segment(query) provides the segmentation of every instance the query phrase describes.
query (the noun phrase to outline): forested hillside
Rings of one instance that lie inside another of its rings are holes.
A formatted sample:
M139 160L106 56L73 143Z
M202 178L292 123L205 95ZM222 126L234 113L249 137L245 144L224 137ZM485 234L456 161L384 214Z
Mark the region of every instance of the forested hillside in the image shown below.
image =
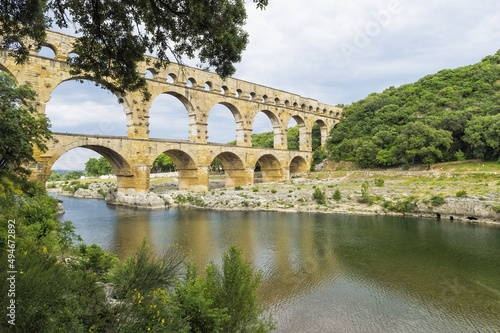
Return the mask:
M451 70L442 70L436 74L427 76L412 84L404 85L398 88L391 87L381 93L373 93L364 99L344 107L344 118L331 132L327 145L331 159L356 162L361 167L371 167L418 164L419 163L430 164L442 161L462 160L468 158L478 158L495 161L500 155L500 51L494 55L485 57L480 63Z

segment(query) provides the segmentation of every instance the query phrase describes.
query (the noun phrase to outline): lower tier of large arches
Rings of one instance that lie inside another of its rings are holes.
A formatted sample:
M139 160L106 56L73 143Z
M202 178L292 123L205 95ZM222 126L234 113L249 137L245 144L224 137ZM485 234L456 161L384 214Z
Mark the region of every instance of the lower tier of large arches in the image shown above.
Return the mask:
M213 160L217 159L221 162L225 180L225 186L229 187L249 185L254 183L254 172L257 165L261 171L263 182L275 182L289 180L290 174L309 171L312 152L296 151L265 148L247 147L219 144L203 144L186 141L153 139L133 139L125 137L54 133L51 141L47 142L48 150L44 152L37 152L34 156L37 162L29 166L32 171L31 177L45 183L55 162L66 153L73 149L81 147L95 151L106 159L113 168L113 172L117 177L118 190L128 195L149 191L150 183L150 174L153 163L160 154L164 154L172 159L178 172L179 182L177 187L181 190L190 190L196 192L209 190L209 171Z

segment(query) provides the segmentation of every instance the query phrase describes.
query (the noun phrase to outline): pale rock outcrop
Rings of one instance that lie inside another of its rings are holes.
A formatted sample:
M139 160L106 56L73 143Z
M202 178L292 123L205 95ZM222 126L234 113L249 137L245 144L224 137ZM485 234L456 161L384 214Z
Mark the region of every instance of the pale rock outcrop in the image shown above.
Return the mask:
M61 202L59 202L58 205L58 209L57 213L58 215L62 215L65 214L65 210Z
M471 220L482 219L495 219L498 217L498 213L492 208L497 204L493 201L489 200L481 200L474 198L457 198L450 196L448 196L443 204L437 207L430 204L418 203L417 208L418 213L429 214L444 218L445 217L449 217L461 220L467 219Z
M81 188L75 192L73 196L77 198L84 198L99 199L103 199L103 196L96 191L91 189L87 189Z
M127 195L123 193L118 191L116 187L109 190L105 199L107 204L117 205L121 205L139 208L154 209L163 209L167 208L173 203L173 199L168 195L160 196L152 192L142 192L135 195Z

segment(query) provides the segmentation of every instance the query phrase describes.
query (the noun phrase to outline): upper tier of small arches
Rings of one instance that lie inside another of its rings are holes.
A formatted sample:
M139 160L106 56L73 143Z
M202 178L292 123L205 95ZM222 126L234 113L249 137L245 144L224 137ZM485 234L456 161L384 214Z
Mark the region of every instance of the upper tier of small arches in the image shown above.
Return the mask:
M293 94L244 81L232 78L221 79L218 75L213 73L179 65L175 63L171 63L163 70L158 71L153 68L149 67L142 73L146 79L203 90L231 97L243 99L269 105L307 112L314 113L336 118L342 117L342 109L340 108L320 103L315 100L306 98ZM193 75L185 78L188 71L196 72L191 74L199 74L197 79ZM178 75L180 71L182 75Z

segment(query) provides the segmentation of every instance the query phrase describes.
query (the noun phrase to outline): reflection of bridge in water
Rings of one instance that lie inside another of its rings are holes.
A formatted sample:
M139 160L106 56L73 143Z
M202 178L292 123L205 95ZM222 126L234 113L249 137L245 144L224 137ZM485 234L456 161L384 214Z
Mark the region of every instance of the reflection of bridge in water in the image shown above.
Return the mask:
M342 113L341 109L290 93L232 78L221 79L217 74L173 63L157 71L144 62L138 65L138 71L153 78L147 78L148 90L152 95L150 101L144 101L140 92L130 92L123 96L117 96L122 103L127 119L127 137L67 134L56 133L52 141L48 142L49 150L45 153L36 152L35 157L38 163L30 167L33 172L32 177L44 182L50 174L51 167L60 156L71 149L79 147L89 148L101 154L111 163L118 178L118 187L120 191L132 194L149 190L149 173L153 162L159 154L164 153L173 159L179 171L179 188L197 191L208 189L208 168L213 158L218 157L222 162L225 172L226 186L231 186L252 184L255 165L259 161L263 174L263 181L270 182L289 179L290 173L308 171L312 155L312 126L317 123L321 131L321 143L324 144L330 130L337 124ZM0 69L13 75L19 84L30 83L37 94L36 106L39 112L43 113L54 89L64 81L89 78L83 76L75 77L70 74L70 67L66 61L72 52L73 37L53 32L47 32L47 46L54 50L54 59L31 54L29 64L18 66L6 50L0 51ZM149 139L150 116L149 111L154 99L162 94L172 95L183 103L189 117L189 141ZM207 120L210 110L217 104L225 105L232 113L237 127L236 146L208 143ZM272 123L274 136L274 149L252 148L252 129L254 118L260 112L264 113ZM299 151L287 150L287 126L292 117L299 126Z

